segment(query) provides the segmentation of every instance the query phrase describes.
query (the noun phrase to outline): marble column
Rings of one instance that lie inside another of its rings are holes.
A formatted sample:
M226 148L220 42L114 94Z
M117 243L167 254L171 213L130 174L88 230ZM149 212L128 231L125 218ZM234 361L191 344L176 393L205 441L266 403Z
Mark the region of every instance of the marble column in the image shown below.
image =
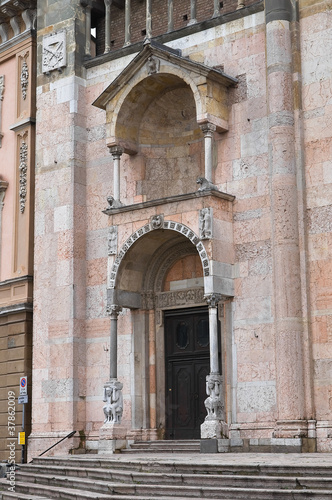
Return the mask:
M205 165L205 177L208 181L212 183L213 181L212 176L213 178L213 137L216 130L216 126L211 123L207 123L200 126L201 129L204 135L204 143Z
M298 200L293 99L293 69L291 32L292 4L290 0L265 0L266 28L267 88L268 104L268 134L271 207L274 301L274 324L276 359L276 395L278 418L274 436L279 437L294 437L298 434L303 422L305 411L303 354L303 335L301 283L298 208Z
M220 1L218 0L214 0L214 10L212 18L213 16L213 18L221 16L220 15Z
M110 52L111 48L111 10L112 0L104 0L105 6L105 48L104 53L106 53Z
M188 26L194 24L198 23L197 22L196 15L197 17L197 0L191 0L190 9L190 21L188 22Z
M110 147L109 150L112 155L113 159L113 195L114 199L113 203L112 207L121 206L123 205L120 201L120 160L123 153L123 149L117 146L113 146L115 147Z
M108 309L108 313L110 317L110 362L109 381L104 384L103 393L103 400L105 404L103 407L104 417L104 423L99 432L99 444L98 453L112 453L126 446L126 435L127 431L126 427L121 424L123 412L123 396L122 392L123 384L117 378L117 334L118 316L122 309L119 305L111 305Z
M131 44L131 0L125 0L125 41L124 46L127 46Z
M174 0L168 0L168 30L166 31L170 32L174 30Z
M91 6L87 3L85 6L85 55L90 56L91 56Z
M217 309L219 301L222 299L222 295L217 293L212 293L204 296L209 308L209 330L210 352L210 373L206 379L206 386L207 398L204 403L207 411L207 415L201 427L201 439L216 439L222 436L223 423L225 419L225 411L222 376L220 375L219 358L218 326Z
M146 38L147 40L151 39L152 35L152 0L146 0Z

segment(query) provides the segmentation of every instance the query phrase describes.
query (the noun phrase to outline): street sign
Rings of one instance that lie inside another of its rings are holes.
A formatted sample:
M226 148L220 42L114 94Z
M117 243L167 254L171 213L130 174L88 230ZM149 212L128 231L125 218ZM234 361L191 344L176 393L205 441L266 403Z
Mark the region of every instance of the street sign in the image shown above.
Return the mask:
M19 432L18 435L18 444L21 445L25 445L25 432Z
M27 404L28 402L28 395L22 395L24 396L19 396L18 399L18 404Z
M20 378L20 396L27 395L27 377L25 376Z

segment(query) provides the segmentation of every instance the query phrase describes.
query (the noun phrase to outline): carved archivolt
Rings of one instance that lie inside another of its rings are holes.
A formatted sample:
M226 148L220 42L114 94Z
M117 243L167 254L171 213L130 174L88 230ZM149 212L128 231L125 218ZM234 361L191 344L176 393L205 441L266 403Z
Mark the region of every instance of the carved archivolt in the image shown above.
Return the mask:
M209 260L203 244L197 235L188 227L183 224L172 221L164 221L160 229L166 229L178 232L190 240L195 247L200 257L202 264L204 276L209 276L210 272ZM115 260L111 271L110 280L110 288L115 288L117 273L122 260L131 246L141 237L154 230L159 230L154 228L152 223L149 223L144 226L133 233L125 242Z

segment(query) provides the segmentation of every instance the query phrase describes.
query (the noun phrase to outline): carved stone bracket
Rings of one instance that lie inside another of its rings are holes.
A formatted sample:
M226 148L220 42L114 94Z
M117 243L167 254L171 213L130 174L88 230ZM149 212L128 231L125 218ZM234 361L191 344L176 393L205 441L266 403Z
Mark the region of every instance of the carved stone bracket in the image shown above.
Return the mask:
M106 403L103 407L104 417L105 415L104 423L113 423L120 424L122 419L123 411L123 397L122 392L123 384L116 379L112 379L104 385L104 390L103 401Z
M201 239L211 239L212 237L213 214L213 209L211 208L204 208L199 211L199 235Z
M206 421L216 420L220 421L225 419L225 411L223 396L222 379L222 375L211 374L206 376L206 392L208 396L204 403L207 411L207 415L205 418Z

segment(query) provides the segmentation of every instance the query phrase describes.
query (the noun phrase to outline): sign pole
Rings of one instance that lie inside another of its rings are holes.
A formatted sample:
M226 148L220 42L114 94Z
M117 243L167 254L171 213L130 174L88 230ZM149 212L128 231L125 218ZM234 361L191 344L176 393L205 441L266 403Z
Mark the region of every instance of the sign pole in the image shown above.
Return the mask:
M22 416L22 430L24 434L25 432L25 403L23 403ZM22 444L21 457L21 461L22 465L24 463L25 455L25 444Z

